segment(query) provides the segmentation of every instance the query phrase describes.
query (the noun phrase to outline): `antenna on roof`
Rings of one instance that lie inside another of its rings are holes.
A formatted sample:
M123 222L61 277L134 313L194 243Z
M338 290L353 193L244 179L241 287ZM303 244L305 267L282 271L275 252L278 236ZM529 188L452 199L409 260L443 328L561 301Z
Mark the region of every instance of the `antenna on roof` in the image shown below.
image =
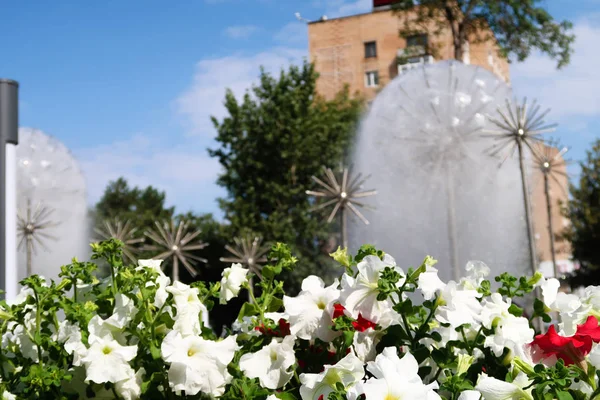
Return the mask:
M296 11L295 16L298 21L309 23L311 22L311 21L305 18L304 19L298 11L297 13Z

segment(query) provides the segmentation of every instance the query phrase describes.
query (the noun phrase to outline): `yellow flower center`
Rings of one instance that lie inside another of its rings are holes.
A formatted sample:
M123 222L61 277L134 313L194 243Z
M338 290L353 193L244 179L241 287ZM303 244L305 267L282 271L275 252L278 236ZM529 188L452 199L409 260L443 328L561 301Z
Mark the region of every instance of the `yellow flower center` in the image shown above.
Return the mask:
M187 353L188 357L192 357L195 353L196 355L196 353L195 349L189 349Z
M321 300L319 300L317 304L317 306L320 310L324 310L326 308L326 304Z
M102 350L103 354L107 355L111 353L112 351L112 350L109 346L105 346Z

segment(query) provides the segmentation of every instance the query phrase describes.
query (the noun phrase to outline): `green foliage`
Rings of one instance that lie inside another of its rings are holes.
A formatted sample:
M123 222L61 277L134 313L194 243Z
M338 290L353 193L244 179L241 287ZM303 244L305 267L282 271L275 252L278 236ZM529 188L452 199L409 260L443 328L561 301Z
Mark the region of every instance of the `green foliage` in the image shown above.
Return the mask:
M570 191L571 197L568 204L564 210L565 215L571 222L570 226L565 229L564 236L571 244L573 257L581 263L581 268L576 274L571 283L576 286L586 286L600 283L598 271L600 267L600 253L598 246L600 235L600 140L596 140L591 149L587 153L586 160L580 163L581 170L578 185L570 184Z
M427 32L437 37L450 31L452 35L455 58L461 60L462 56L463 42L480 43L486 41L497 42L501 55L523 61L536 49L557 61L558 69L568 64L573 51L572 46L575 38L572 32L572 23L568 21L556 21L543 6L543 0L397 0L393 7L400 12L410 10L414 13L412 17L406 18L400 35L407 36ZM441 44L441 39L439 43L430 43L429 50L434 52Z
M122 325L111 331L110 338L137 347L135 355L127 364L135 371L140 372L138 384L140 399L187 399L206 400L212 397L204 393L189 395L175 391L171 375L173 364L166 361L163 346L179 315L188 315L184 305L199 301L210 310L219 296L220 284L198 281L191 285L198 290L198 298L190 291L185 294L183 302L178 303L170 293L162 305L154 303L159 290L174 293L157 282L158 272L152 268L133 268L123 264L120 241L112 239L92 245L93 260L106 262L110 269L110 277L97 279L95 263L75 260L61 269L59 284L34 275L20 282L25 288L20 300L11 304L1 301L0 327L3 343L0 353L0 395L6 390L20 399L65 400L84 398L126 398L119 394L119 383L111 382L100 384L86 381L89 365L82 366L74 360L83 356L68 351L66 343L73 339L83 347L93 346L99 338L89 325L88 321L106 321L118 315L117 298L131 303ZM456 400L463 391L475 389L483 371L488 376L506 382L516 382L517 375L524 372L531 384L515 387L509 398L576 400L593 399L600 395L596 380L599 374L595 367L584 359L566 367L561 359L554 366L532 365L510 354L507 347L498 358L485 343L495 332L483 325L467 334L468 324L456 327L457 339L444 341L437 329L440 325L434 316L444 304L445 291L439 292L430 300L413 304L412 294L421 291L418 278L437 262L428 256L418 268L410 268L405 275L390 267L379 272L376 290L400 316L394 324L384 329L381 325L368 325L382 335L374 351L378 353L391 345L401 358L411 354L419 365L418 374L425 384L438 382L440 399ZM273 341L288 337L293 321L273 320L283 309L283 274L295 268L298 261L287 244L277 243L272 247L262 281L255 283L260 293L242 306L239 315L246 325L246 330L236 331L237 349L226 366L230 378L220 398L227 400L239 399L258 400L272 396L284 400L299 400L304 373L320 373L325 365L334 365L355 348L356 333L363 331L365 320L338 314L332 322L332 329L340 333L329 342L295 339L293 348L295 360L289 371L294 375L276 390L263 387L259 378L249 378L248 370L242 371L239 361L246 355L260 351ZM503 274L496 280L502 284L498 291L505 297L521 297L531 292L531 285L538 277L519 279ZM384 253L371 246L364 246L355 258L340 250L338 254L343 266L352 270L351 277L358 278L357 263L369 256L383 257ZM350 387L333 374L321 382L328 393L322 399L343 400L349 397ZM204 347L219 339L212 330L202 325L200 335ZM573 382L585 382L594 393L586 395ZM510 307L508 312L518 316L523 312L517 307ZM117 368L124 366L116 359L108 360ZM544 313L543 305L535 303L536 312ZM205 375L192 375L193 379L205 379ZM200 322L203 316L195 311ZM68 336L61 339L61 331Z
M227 190L227 197L218 200L229 224L227 231L234 237L247 230L259 234L267 241L281 241L289 244L301 260L294 271L297 284L299 276L305 276L307 271L323 271L331 262L328 254L331 250L327 244L332 230L317 213L310 212L311 201L304 192L312 186L311 176L319 174L322 166L335 167L342 160L350 146L363 103L360 99L352 99L346 89L332 100L321 99L316 92L316 75L313 64L304 63L301 67L293 66L276 77L262 70L259 83L239 102L230 90L226 93L225 104L228 114L222 121L212 118L217 131L217 147L209 150L209 154L217 159L224 169L217 182Z

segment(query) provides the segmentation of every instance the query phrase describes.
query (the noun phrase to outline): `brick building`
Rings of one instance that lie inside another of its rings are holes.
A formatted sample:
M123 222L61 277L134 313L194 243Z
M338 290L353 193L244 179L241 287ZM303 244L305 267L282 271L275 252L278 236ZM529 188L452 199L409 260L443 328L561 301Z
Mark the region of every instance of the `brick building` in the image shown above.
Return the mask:
M349 84L351 93L359 92L369 99L374 98L379 89L399 74L420 64L454 58L454 51L450 29L444 30L440 35L432 36L425 33L409 37L400 37L399 32L404 25L406 18L411 18L410 13L400 15L390 9L391 0L374 0L373 12L334 19L323 19L309 23L308 28L310 58L320 75L317 90L329 99L342 89L345 84ZM496 43L492 41L472 44L465 49L465 61L485 68L501 76L504 80L509 81L509 69L507 60L499 57Z
M399 14L391 9L392 0L373 0L372 12L333 19L322 19L308 24L309 53L311 61L320 75L317 85L317 92L330 99L348 83L351 93L361 94L369 101L373 99L381 88L398 75L419 65L454 58L452 35L449 28L434 36L426 33L402 38L399 33L406 21L412 17L410 12ZM541 269L548 275L552 272L547 213L543 176L539 170L534 170L531 179L531 184L534 230ZM485 41L465 46L463 62L480 66L491 71L510 83L509 61L499 55L498 46L494 40ZM567 201L567 177L549 183L553 209L552 218L555 235L559 235L568 222L561 216L558 201ZM570 249L567 243L556 241L556 254L559 270L564 273L573 269L573 264L570 260Z

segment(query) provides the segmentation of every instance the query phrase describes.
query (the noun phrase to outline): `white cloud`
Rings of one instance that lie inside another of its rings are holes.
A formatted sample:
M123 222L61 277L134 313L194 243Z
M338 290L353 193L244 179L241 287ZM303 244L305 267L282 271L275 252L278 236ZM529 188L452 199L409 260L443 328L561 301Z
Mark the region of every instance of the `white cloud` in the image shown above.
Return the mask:
M235 55L219 58L205 59L198 62L191 86L176 100L177 111L185 117L190 133L196 135L213 136L214 130L209 116L214 116L219 119L225 116L226 111L223 105L225 93L228 88L239 98L257 81L261 65L268 72L275 73L291 64L298 64L306 54L306 50L286 47L278 47L253 55Z
M223 31L223 34L233 39L247 39L253 34L257 32L259 28L253 25L240 25L238 26L231 26L227 28Z
M200 141L191 139L183 141L178 140L176 145L170 145L163 139L154 138L141 134L136 134L129 138L106 145L75 150L74 153L80 161L87 183L88 199L91 204L95 204L101 197L108 183L122 176L126 178L131 186L145 187L151 185L166 192L168 205L176 204L178 211L184 212L190 209L199 212L213 212L217 210L215 198L222 195L222 190L214 184L221 167L216 160L209 157L206 151L206 145Z
M600 54L597 49L600 42L600 18L579 20L575 25L576 40L570 65L561 70L556 70L556 62L543 55L535 54L523 63L511 65L511 73L513 85L520 96L536 97L544 107L552 107L551 117L564 121L574 116L583 117L600 117L600 74L598 74L598 65L600 65Z

